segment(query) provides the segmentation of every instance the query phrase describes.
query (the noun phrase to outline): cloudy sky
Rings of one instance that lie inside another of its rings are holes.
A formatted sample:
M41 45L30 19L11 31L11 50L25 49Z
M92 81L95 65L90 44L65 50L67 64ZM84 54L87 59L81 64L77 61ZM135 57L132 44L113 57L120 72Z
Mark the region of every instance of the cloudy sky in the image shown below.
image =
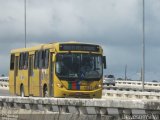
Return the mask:
M93 43L99 44L103 46L104 50L104 54L106 55L107 59L108 68L105 72L105 74L113 74L117 77L124 77L125 64L127 67L127 74L128 78L135 79L140 79L140 72L142 65L142 0L27 0L27 47L28 47L42 43L48 43L58 41L75 41ZM8 75L9 67L9 55L11 49L24 47L24 0L0 0L0 69L0 74ZM159 15L160 7L160 0L145 0L145 10L146 50L146 80L160 80L160 55L159 57L160 49L160 13Z

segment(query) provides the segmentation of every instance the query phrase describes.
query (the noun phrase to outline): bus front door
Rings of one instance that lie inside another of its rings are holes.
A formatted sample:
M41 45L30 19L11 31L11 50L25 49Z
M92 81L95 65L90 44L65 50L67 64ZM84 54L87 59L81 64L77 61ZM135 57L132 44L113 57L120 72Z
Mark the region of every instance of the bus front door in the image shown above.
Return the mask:
M53 69L54 71L53 67L53 63L52 59L53 53L50 53L50 58L49 62L50 60L49 64L50 62L49 69L49 96L51 97L55 96L53 94Z
M54 97L54 93L53 88L54 90L53 85L53 80L54 76L53 78L54 72L54 62L52 61L53 53L50 53L50 58L49 62L50 60L49 67L49 72L50 70L49 75L49 96Z

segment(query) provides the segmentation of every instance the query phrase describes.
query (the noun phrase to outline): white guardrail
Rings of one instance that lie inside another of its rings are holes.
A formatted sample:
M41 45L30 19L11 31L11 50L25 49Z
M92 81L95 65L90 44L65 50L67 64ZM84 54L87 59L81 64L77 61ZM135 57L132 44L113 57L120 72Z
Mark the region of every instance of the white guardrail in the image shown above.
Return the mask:
M131 85L142 86L142 81L128 81L120 80L116 80L116 84L119 85ZM157 86L158 87L159 86L160 88L160 83L158 82L145 82L144 85L147 86L155 86L153 87Z
M138 100L136 99L143 100L160 100L160 94L156 92L148 92L140 91L142 92L138 91L134 92L136 91L126 91L112 90L103 90L103 94L102 98L111 99L117 98L118 99L125 99Z
M4 89L8 89L9 86L7 85L9 85L8 80L9 82L9 77L0 77L0 88Z
M142 88L142 82L140 81L120 81L116 80L116 87L121 87L136 88ZM144 88L147 89L160 90L160 83L158 82L145 82L144 84Z

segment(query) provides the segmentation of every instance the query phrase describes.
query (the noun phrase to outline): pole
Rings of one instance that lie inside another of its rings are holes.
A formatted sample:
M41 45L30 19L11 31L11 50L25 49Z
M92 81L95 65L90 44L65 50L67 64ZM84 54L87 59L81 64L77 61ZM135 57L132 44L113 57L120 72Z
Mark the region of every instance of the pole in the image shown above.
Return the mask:
M26 0L24 0L24 26L25 38L25 49L26 47Z
M127 64L125 67L125 79L127 82Z
M144 86L145 76L145 0L143 0L143 27L142 25L143 29L143 40L142 44L143 50L142 51L143 55L142 62L142 90L144 90Z

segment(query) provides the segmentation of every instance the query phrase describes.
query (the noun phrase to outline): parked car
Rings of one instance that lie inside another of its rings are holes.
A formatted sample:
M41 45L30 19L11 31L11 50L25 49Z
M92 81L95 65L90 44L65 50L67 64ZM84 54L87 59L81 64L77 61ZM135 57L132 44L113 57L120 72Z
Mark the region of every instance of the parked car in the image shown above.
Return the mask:
M107 86L111 85L115 86L115 79L114 75L105 75L103 81L103 85L107 85Z
M156 80L152 80L152 82L159 82Z

